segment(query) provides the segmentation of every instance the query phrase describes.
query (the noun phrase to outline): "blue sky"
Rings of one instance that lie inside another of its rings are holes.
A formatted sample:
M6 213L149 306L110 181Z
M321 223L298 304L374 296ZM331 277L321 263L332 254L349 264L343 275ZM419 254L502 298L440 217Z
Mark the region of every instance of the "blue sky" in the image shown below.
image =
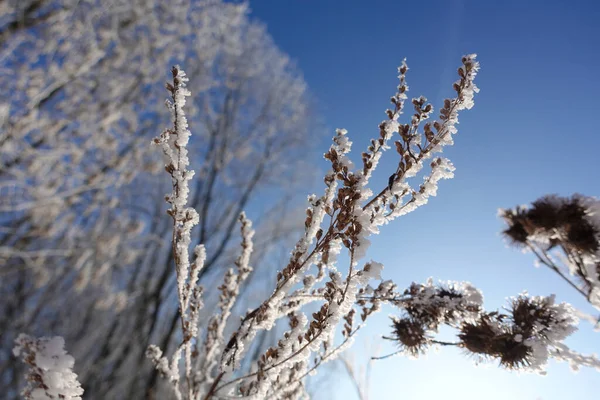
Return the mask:
M336 127L345 127L360 152L375 134L397 84L396 68L404 57L408 58L410 96L425 95L439 107L440 101L450 94L461 54L477 52L482 66L477 82L481 90L473 110L462 114L456 144L445 152L457 168L455 180L441 182L437 197L426 206L386 227L379 237L374 237L369 257L386 264L385 276L402 286L432 276L439 279L468 280L484 291L488 309L503 306L505 298L526 290L535 295L558 294L558 298L592 312L566 285L547 271L532 267L533 257L508 248L499 234L502 224L496 215L498 208L527 203L546 193L600 195L598 173L600 166L597 111L600 95L600 2L594 1L304 1L258 0L251 3L252 15L266 23L277 44L298 63L318 103L318 109L328 129L315 160L325 151ZM455 350L443 349L418 362L399 357L375 363L372 374L371 399L419 398L474 399L573 399L596 393L600 375L589 369L573 375L566 364L552 363L547 377L504 372L493 365L475 368L472 360ZM600 335L584 323L568 344L583 352L600 352ZM375 317L361 337L367 341L387 331L389 308ZM389 152L380 168L389 175L390 167L396 162L395 153ZM352 398L352 390L342 381L337 398ZM384 345L382 353L395 350ZM356 359L365 355L357 350Z

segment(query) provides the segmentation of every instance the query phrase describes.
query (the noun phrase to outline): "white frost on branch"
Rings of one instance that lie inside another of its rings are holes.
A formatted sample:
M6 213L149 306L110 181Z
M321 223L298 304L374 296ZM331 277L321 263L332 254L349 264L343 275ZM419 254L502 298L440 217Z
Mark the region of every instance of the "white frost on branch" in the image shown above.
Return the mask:
M29 368L27 378L28 384L22 393L25 399L32 400L52 400L56 399L73 400L81 400L84 391L77 379L77 375L73 372L74 358L68 354L64 348L65 341L61 336L36 338L21 333L16 340L13 354L16 358L20 355Z
M558 360L568 362L570 366L574 371L578 371L582 366L596 369L596 370L600 371L600 360L596 354L588 355L584 355L576 352L570 349L569 347L562 343L560 343L555 345L555 349L552 350L552 356Z
M168 83L166 86L171 95L172 102L167 101L167 107L171 110L173 129L167 129L158 137L154 139L153 143L161 146L167 160L165 168L172 178L172 193L166 196L166 200L172 207L166 212L173 218L173 234L172 243L177 281L179 308L183 340L173 355L170 363L162 354L162 350L154 345L149 346L146 353L147 357L151 359L158 371L170 381L177 399L189 398L193 395L192 376L192 362L193 346L199 332L198 327L199 310L202 306L201 294L203 290L197 284L199 273L203 267L206 256L204 247L200 244L194 249L195 261L190 264L189 248L191 243L191 230L199 221L199 216L195 209L187 206L189 191L189 182L195 172L187 169L189 162L187 146L191 135L183 108L190 93L186 86L188 79L185 73L179 66L172 67L173 84ZM183 357L187 390L182 393L179 381L179 363Z

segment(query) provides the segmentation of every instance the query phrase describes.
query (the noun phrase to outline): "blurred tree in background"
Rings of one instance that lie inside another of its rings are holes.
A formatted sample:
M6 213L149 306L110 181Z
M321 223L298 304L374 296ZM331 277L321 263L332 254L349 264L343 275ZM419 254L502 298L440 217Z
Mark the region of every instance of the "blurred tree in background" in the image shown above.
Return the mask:
M78 373L89 399L145 397L149 392L161 399L160 391L150 389L158 383L156 373L143 354L150 342L167 349L176 341L177 306L174 297L175 276L170 243L171 227L166 217L163 196L169 189L159 154L148 151L148 143L167 119L163 104L166 65L184 63L192 79L188 86L196 95L186 109L197 139L190 149L191 166L198 172L191 184L191 206L199 211L201 224L193 241L205 243L208 255L202 274L207 276L232 260L231 246L237 234L236 220L243 208L251 213L257 231L253 264L259 267L254 275L269 267L264 255L279 251L297 224L294 218L279 218L294 208L290 198L295 188L306 181L307 169L303 159L314 131L310 100L304 80L294 64L275 45L263 25L249 19L247 5L216 0L177 0L168 2L145 0L11 0L0 3L0 296L0 347L10 350L18 333L25 330L37 335L62 334L78 364ZM23 372L7 350L0 352L0 386L7 388L6 398L15 398L23 384Z

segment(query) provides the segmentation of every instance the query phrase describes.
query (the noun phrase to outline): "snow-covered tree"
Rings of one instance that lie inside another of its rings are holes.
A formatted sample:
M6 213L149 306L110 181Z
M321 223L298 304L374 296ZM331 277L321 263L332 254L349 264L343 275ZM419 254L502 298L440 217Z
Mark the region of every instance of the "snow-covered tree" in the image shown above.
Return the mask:
M190 184L190 201L202 217L199 231L191 238L206 245L207 261L202 273L210 275L230 262L237 232L237 221L241 210L251 208L259 238L255 244L255 259L263 258L294 232L294 218L280 222L277 217L296 208L289 195L304 181L297 171L311 171L302 163L312 138L311 105L304 80L290 59L277 48L263 26L249 18L247 4L207 0L150 1L146 0L8 0L0 3L0 292L4 300L0 304L1 347L9 349L21 330L40 335L57 334L64 336L78 362L78 373L91 398L118 397L153 386L157 379L143 354L148 344L155 341L166 347L178 340L175 323L178 318L172 290L175 280L169 243L170 227L163 218L164 207L161 198L167 184L159 155L146 149L158 125L165 122L162 93L156 88L164 83L165 66L181 61L192 68L195 97L186 110L200 140L188 151L197 176ZM9 387L8 397L15 396L22 381L9 352L0 352L0 386ZM138 375L122 373L137 368ZM258 197L259 190L270 194Z

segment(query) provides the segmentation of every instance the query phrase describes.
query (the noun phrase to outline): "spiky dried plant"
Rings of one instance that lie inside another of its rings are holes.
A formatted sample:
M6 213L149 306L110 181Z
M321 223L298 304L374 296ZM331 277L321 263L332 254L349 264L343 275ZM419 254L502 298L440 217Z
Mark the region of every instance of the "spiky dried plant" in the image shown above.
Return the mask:
M555 195L545 196L535 201L528 207L500 210L500 215L508 225L502 232L511 244L532 252L536 257L538 263L545 266L558 275L585 298L593 306L600 309L600 200L577 194L570 197L560 197Z

